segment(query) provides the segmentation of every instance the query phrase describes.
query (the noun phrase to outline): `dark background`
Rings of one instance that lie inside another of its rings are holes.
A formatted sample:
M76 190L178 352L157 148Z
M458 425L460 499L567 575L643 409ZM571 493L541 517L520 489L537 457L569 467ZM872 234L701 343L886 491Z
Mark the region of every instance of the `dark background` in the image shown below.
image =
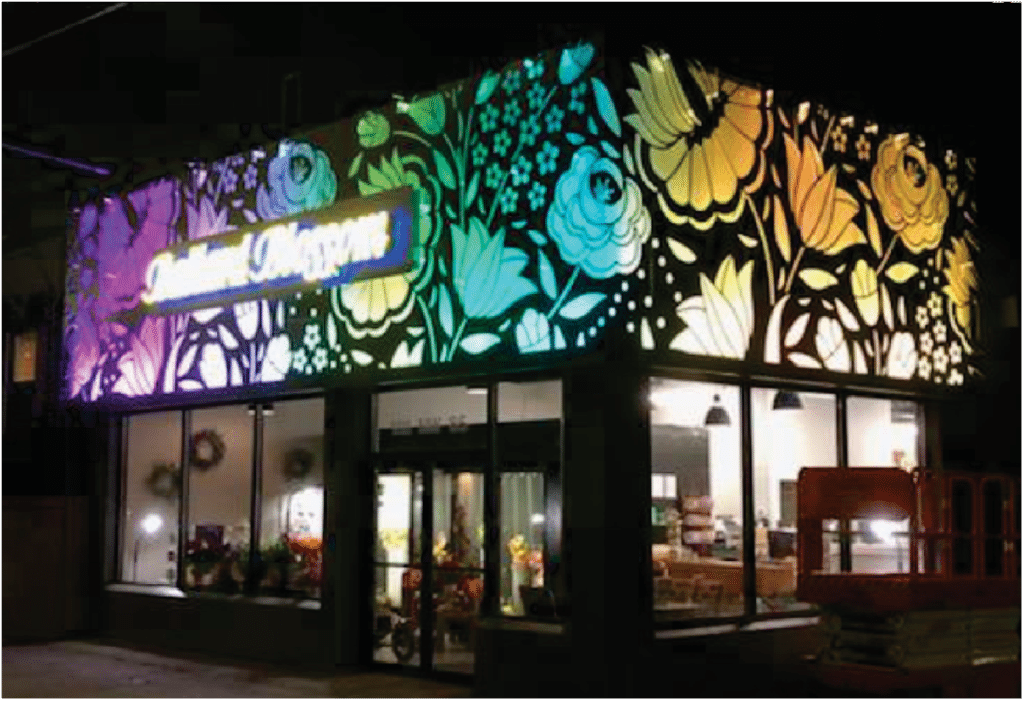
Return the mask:
M59 321L66 188L121 184L129 158L218 158L301 127L330 122L388 102L397 93L409 98L524 56L582 38L598 38L608 61L638 59L645 45L664 48L677 58L695 57L727 73L935 140L977 159L982 319L988 355L981 360L987 379L980 391L944 404L944 449L947 465L1020 472L1020 353L1019 308L1007 316L1004 300L1021 298L1021 4L682 4L678 3L400 4L134 3L6 56L3 61L3 142L32 146L63 157L111 164L117 174L108 179L90 178L3 150L4 331ZM3 3L2 41L5 52L104 9L110 4ZM4 443L19 415L34 417L25 427L44 425L55 385L44 380L34 393L11 396ZM299 72L302 92L287 94L288 116L282 116L282 79ZM49 344L47 363L56 363L56 344Z

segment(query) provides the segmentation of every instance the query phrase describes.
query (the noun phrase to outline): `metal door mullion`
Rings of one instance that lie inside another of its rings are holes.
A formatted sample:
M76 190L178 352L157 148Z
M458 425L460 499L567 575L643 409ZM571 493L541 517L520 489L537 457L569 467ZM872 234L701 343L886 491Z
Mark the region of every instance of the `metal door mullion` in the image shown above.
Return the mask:
M423 574L420 595L420 641L421 669L428 673L433 669L434 627L433 597L432 584L434 567L433 566L432 549L434 525L433 520L434 503L433 482L434 465L430 462L424 462L417 467L423 475L423 496L421 502L421 556L420 561Z

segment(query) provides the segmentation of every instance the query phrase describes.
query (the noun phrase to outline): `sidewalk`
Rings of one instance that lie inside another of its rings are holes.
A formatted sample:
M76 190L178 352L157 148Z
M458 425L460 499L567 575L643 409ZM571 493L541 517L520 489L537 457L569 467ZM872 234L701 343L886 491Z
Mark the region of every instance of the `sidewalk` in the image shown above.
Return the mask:
M329 697L383 698L442 698L471 696L471 686L378 672L358 672L334 674L303 671L254 662L205 661L193 655L160 654L88 641L63 641L46 644L4 646L2 654L3 682L0 691L4 697L64 698L69 697L142 698L292 698Z

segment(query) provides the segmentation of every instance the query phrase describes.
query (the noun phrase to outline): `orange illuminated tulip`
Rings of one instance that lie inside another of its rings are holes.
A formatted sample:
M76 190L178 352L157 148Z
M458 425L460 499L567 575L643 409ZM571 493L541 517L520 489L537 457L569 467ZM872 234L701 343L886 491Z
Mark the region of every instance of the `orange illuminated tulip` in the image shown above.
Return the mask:
M826 173L820 155L809 138L805 136L802 153L790 135L784 134L788 175L788 192L790 202L804 245L832 256L853 245L866 242L865 234L851 221L859 209L859 204L853 196L836 186L836 167L832 166Z

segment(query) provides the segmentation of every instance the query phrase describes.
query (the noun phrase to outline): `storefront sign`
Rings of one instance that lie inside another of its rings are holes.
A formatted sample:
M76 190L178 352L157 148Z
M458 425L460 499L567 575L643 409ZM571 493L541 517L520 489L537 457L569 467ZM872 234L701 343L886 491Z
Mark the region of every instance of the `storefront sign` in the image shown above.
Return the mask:
M207 238L157 252L147 267L143 300L159 312L164 313L280 294L307 288L331 287L361 279L391 275L407 270L411 259L411 234L419 214L413 191L407 189L399 192L350 202L325 210L284 219L224 235Z

